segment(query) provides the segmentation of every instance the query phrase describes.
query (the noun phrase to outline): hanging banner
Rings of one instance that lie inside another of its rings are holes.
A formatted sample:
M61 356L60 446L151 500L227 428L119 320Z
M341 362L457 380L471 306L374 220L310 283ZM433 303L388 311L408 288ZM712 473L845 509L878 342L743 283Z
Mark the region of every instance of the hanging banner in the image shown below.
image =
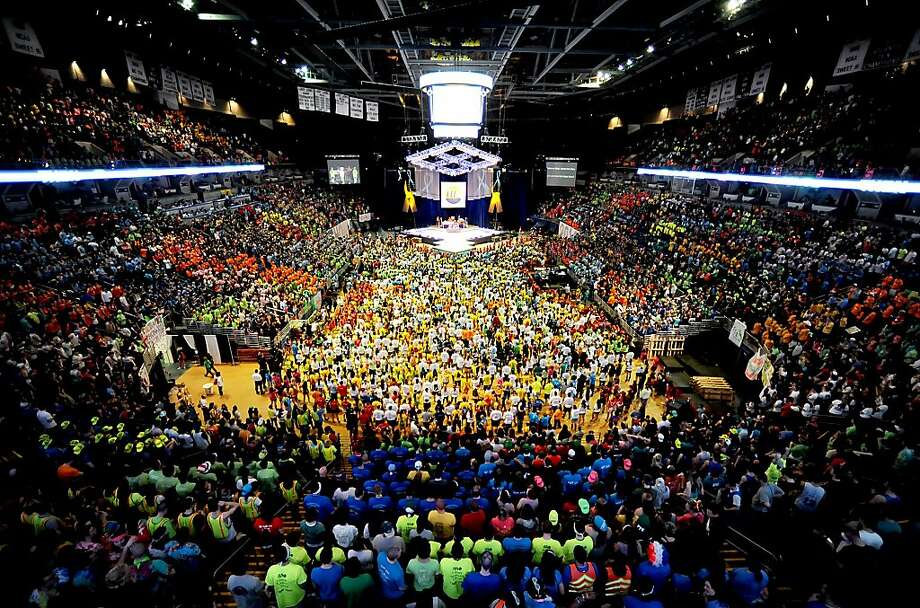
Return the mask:
M306 87L297 87L298 91L298 107L300 110L311 111L315 111L315 101L314 90Z
M188 76L181 72L177 72L177 79L179 87L179 92L182 96L191 98L192 93L190 80Z
M833 73L834 77L857 72L862 70L865 59L870 43L870 39L865 39L852 42L845 45L842 49Z
M379 106L377 102L365 101L366 117L367 121L374 122L379 122Z
M148 79L144 64L141 58L134 53L126 50L124 52L128 71L128 75L135 84L139 84L144 86L148 86Z
M349 96L344 94L339 93L335 93L335 114L345 116L349 116Z
M11 18L4 18L3 21L5 30L12 49L15 52L41 58L45 57L43 49L31 24L27 22L15 20Z
M904 61L909 61L920 58L920 28L914 34L909 45L904 57Z
M758 349L758 351L748 361L745 371L745 376L748 380L753 381L757 379L764 367L767 360L767 355Z
M735 320L729 334L729 341L739 347L741 346L745 331L746 331L746 324L736 318Z
M765 92L769 78L772 64L766 64L754 73L749 92L749 95L758 95L761 93Z
M211 83L205 81L201 81L201 85L203 90L204 100L205 103L212 106L216 106L216 100L214 91L213 86Z
M315 90L315 110L322 112L331 112L330 92L322 90Z
M693 113L696 109L697 97L697 88L692 88L687 91L687 95L685 103L685 114Z
M161 67L162 91L173 93L173 94L178 93L178 86L176 74L173 70L167 67Z
M191 96L193 100L200 102L204 102L204 93L202 83L199 78L193 77L189 78L191 89Z
M570 239L573 238L580 233L578 230L570 225L564 222L559 222L558 229L558 236L562 238Z
M761 371L761 381L764 386L769 386L772 380L774 373L774 367L772 363L767 359Z
M721 92L719 102L722 103L734 101L736 93L737 78L737 74L723 79Z
M363 119L364 115L364 103L363 99L352 97L351 96L350 100L350 118Z
M720 100L720 96L722 87L722 80L718 80L711 83L708 93L706 104L708 106L713 106L718 104Z

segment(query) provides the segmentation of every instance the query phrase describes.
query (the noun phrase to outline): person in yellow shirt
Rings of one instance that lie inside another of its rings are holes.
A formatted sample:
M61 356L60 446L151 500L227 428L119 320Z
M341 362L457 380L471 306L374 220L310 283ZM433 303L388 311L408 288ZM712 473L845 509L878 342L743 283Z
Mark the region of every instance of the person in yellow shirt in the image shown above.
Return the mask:
M435 538L443 543L452 539L454 535L454 528L456 524L456 519L455 515L445 510L445 503L443 499L438 499L436 503L436 509L428 513L428 522L431 526Z

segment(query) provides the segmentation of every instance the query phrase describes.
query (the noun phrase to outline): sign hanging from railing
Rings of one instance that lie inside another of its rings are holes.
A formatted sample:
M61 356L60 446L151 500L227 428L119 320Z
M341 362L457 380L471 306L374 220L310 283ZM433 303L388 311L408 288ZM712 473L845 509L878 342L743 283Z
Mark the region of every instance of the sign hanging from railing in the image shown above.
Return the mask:
M729 341L739 347L741 346L746 329L746 324L739 319L735 319L729 334Z

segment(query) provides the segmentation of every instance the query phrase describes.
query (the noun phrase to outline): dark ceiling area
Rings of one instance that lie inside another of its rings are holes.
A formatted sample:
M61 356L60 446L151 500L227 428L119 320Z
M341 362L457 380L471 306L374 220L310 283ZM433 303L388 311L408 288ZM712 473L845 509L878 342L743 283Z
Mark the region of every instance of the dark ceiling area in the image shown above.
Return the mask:
M486 133L510 135L529 142L539 137L541 151L548 151L555 137L560 151L592 130L600 130L612 115L624 117L683 102L688 88L772 62L775 75L795 82L830 70L842 43L888 30L916 28L918 3L875 0L560 0L538 3L515 0L160 0L128 3L105 0L91 3L19 3L10 13L43 23L43 31L53 30L53 36L42 36L58 57L92 54L101 64L108 55L114 63L125 48L174 67L206 75L225 96L246 100L267 115L296 107L296 86L303 83L380 102L387 133L421 133L425 116L417 86L420 74L440 69L461 69L487 73L495 79L495 87L487 102ZM528 125L542 122L538 137Z

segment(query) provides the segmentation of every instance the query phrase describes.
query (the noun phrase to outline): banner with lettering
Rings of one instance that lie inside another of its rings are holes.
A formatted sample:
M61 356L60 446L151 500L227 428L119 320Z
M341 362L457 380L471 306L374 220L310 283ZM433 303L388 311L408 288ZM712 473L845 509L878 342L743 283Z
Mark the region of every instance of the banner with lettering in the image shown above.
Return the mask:
M192 94L190 78L185 74L181 72L177 72L177 79L179 87L179 92L182 96L190 98Z
M212 106L216 106L216 100L214 91L213 86L210 82L201 81L201 85L203 90L204 100L205 103Z
M713 106L718 104L720 100L720 96L722 87L722 80L718 80L712 82L709 88L706 105L709 106Z
M845 45L842 49L835 68L833 72L834 77L858 72L862 70L866 55L871 41L868 39L851 42Z
M12 49L15 52L41 58L45 57L44 52L35 32L30 23L10 18L4 18L3 21L5 30Z
M364 102L362 98L351 97L349 101L350 101L350 114L351 118L363 119L364 115Z
M345 94L339 93L335 93L335 114L344 116L348 116L350 111L349 100L349 96Z
M319 90L315 90L315 107L317 111L331 113L331 97L329 91Z
M758 95L765 92L769 78L772 64L768 63L755 72L750 86L749 95Z
M167 67L161 67L162 91L173 93L173 94L178 93L178 84L175 71Z
M366 101L365 103L366 117L367 121L374 122L379 122L379 106L377 102Z
M143 61L139 56L132 52L125 50L124 52L128 71L128 75L134 83L146 86L148 85L148 80L146 70Z
M297 87L298 91L298 107L300 110L311 111L316 111L315 100L315 94L314 89L303 87Z
M189 78L191 90L191 98L196 101L200 102L204 102L204 93L202 84L201 80L192 76Z
M735 100L737 80L737 74L725 78L722 82L722 87L719 102L723 103Z

